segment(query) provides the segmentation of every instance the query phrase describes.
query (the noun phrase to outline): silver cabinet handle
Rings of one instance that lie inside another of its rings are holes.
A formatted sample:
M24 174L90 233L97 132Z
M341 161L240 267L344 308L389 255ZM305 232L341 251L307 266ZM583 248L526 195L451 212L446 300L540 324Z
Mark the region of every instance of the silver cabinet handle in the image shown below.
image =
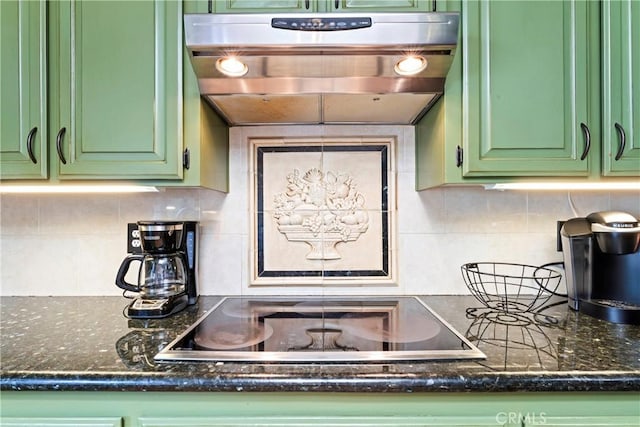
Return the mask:
M614 126L616 129L618 133L619 137L619 143L618 150L615 157L615 161L619 161L622 156L624 152L626 144L626 135L624 129L619 123L615 123Z
M34 154L33 149L33 143L35 136L37 132L37 127L33 127L30 131L27 136L27 153L29 157L33 164L37 164L37 160Z
M591 145L590 139L591 139L590 135L590 131L587 125L581 122L580 126L583 132L585 140L585 144L583 152L580 158L581 161L585 160L589 152Z
M62 143L64 136L66 132L66 128L62 127L59 131L56 138L56 147L59 158L62 163L62 164L66 164L67 162L64 156L62 148Z

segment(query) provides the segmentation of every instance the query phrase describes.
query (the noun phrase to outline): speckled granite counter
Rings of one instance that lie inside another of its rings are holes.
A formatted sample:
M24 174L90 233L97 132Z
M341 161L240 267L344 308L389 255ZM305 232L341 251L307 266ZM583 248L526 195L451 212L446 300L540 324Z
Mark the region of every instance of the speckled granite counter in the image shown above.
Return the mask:
M640 391L640 326L616 325L570 311L564 303L544 311L554 322L525 322L509 326L491 321L482 308L468 315L465 309L480 306L474 298L465 296L429 296L422 299L488 356L483 361L361 363L342 364L186 363L154 363L153 357L157 351L183 331L220 298L201 297L198 305L167 319L146 322L127 320L121 313L127 301L118 297L5 297L1 299L0 390L201 391L344 391L348 392L491 391Z

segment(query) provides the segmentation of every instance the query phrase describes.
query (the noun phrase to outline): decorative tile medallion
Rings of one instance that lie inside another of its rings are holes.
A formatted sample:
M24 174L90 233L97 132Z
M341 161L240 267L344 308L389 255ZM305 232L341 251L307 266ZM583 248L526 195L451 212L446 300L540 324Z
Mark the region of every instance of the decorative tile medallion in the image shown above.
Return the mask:
M367 140L297 141L255 139L251 140L253 175L252 215L253 219L252 236L253 247L252 284L333 284L340 285L349 284L394 283L393 271L395 263L392 256L393 222L395 207L392 203L395 199L392 175L393 139L376 139Z

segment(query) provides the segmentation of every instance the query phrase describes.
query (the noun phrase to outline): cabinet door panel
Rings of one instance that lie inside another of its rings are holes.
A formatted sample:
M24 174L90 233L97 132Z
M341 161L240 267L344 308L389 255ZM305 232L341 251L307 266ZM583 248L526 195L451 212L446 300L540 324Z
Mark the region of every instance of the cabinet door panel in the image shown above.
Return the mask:
M255 13L259 12L272 13L295 12L313 12L317 11L317 1L315 0L227 0L214 1L214 13Z
M285 427L299 426L334 427L340 426L347 427L380 427L384 426L405 427L423 426L427 427L462 427L499 426L515 426L515 424L509 424L505 422L497 421L495 416L409 416L397 415L395 416L373 416L369 417L357 416L335 416L281 417L265 416L261 417L247 416L239 416L231 418L223 417L186 417L174 418L170 417L154 418L145 417L138 420L140 427L172 427L176 426L187 427L223 426L230 427L250 426L259 427Z
M67 418L57 417L44 418L27 417L23 418L3 418L0 424L4 427L122 427L122 419L118 417L92 417L88 418L74 417Z
M603 117L602 121L603 141L603 176L640 176L640 83L640 22L640 2L628 0L626 1L607 1L602 3L603 65L602 71L603 85ZM620 153L623 133L626 141L624 149Z
M46 75L45 2L0 1L0 174L0 179L40 179L47 178L46 113Z
M181 70L182 47L180 2L147 1L114 2L106 1L85 2L54 2L51 6L51 71L52 100L51 106L52 126L51 133L53 141L62 127L66 130L62 139L61 151L66 163L52 156L53 164L57 165L59 178L89 178L102 179L125 178L180 178L182 174L180 155L182 145L181 124Z
M391 12L395 11L400 12L411 12L428 11L432 10L433 1L429 0L342 0L338 2L339 4L339 8L346 12L354 12L366 10L371 11L379 11L383 12L387 11ZM331 3L335 6L335 1Z
M464 176L504 176L587 175L590 161L579 160L585 145L580 123L589 124L589 117L587 69L588 65L587 42L582 35L587 34L588 19L586 2L562 1L520 1L516 2L463 2L463 106L463 144L465 149Z

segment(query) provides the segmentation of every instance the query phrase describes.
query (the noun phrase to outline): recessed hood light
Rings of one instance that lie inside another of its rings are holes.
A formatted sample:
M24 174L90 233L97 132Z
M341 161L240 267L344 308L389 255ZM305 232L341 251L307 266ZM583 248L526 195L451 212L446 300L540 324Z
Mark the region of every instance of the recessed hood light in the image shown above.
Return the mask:
M248 72L248 66L244 63L235 57L227 57L218 59L216 63L216 68L222 73L228 76L233 77L240 77L244 75Z
M417 74L427 68L427 63L426 59L420 56L408 56L397 63L394 67L394 71L400 75L408 76Z

